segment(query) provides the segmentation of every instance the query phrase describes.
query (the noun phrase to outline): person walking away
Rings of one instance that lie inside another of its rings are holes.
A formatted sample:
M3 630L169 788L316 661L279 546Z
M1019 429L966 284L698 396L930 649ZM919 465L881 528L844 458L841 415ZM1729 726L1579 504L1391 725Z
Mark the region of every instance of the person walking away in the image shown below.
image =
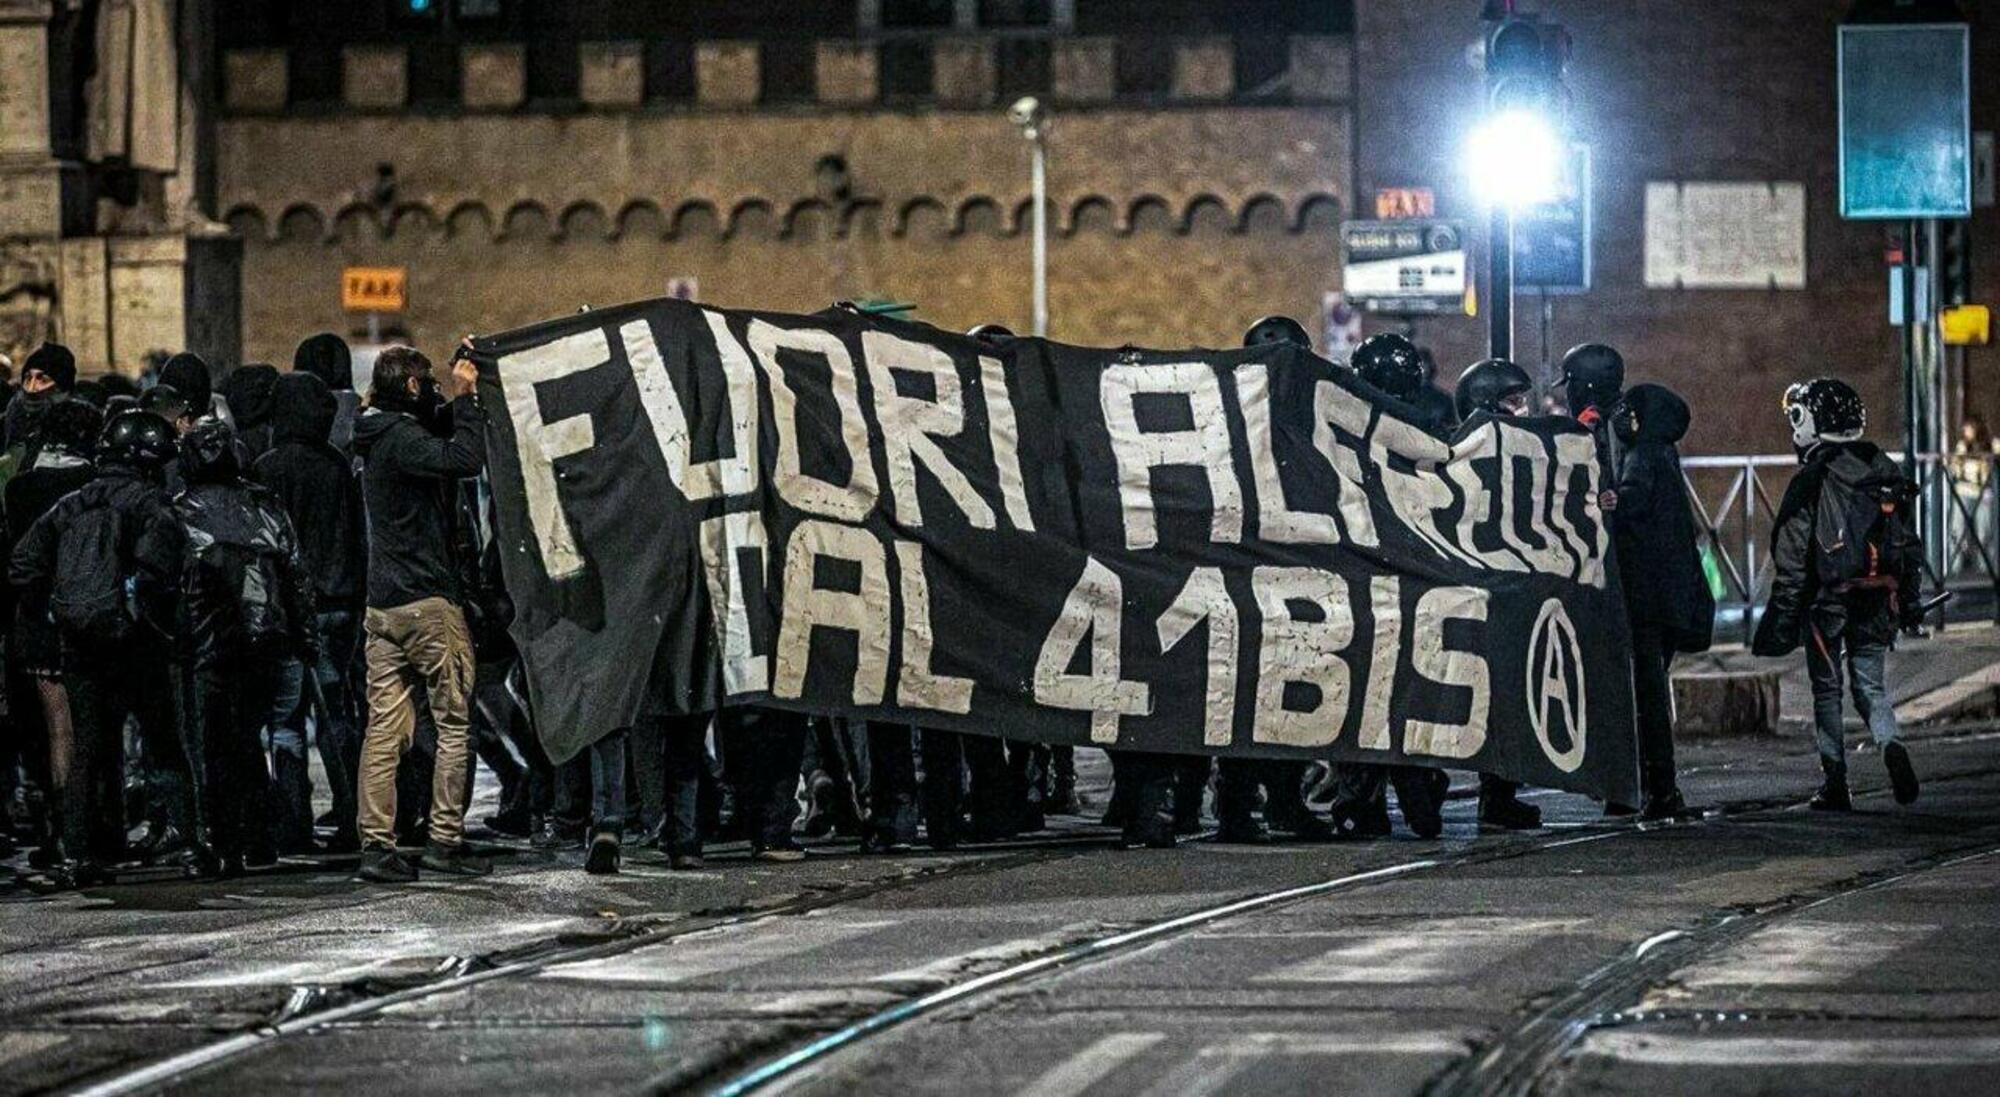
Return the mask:
M270 364L254 363L240 366L228 374L222 382L222 393L232 412L238 441L243 450L243 461L246 468L270 450L275 442L272 418L274 394L280 373Z
M366 521L360 486L349 460L328 441L338 409L335 397L315 374L296 372L280 377L274 387L271 417L273 448L254 463L253 477L269 489L291 520L314 589L313 660L296 672L311 675L314 684L301 690L298 703L281 716L285 742L273 762L287 827L296 839L302 822L306 839L311 837L311 788L303 750L309 716L315 724L317 748L331 793L335 830L327 846L329 853L358 851L356 790L361 739L356 697L349 671L355 657L366 593Z
M1896 463L1864 438L1866 409L1855 389L1836 378L1819 378L1790 386L1783 401L1801 464L1780 502L1772 539L1773 585L1751 646L1757 656L1784 656L1804 644L1812 692L1817 744L1824 780L1810 806L1825 811L1851 811L1842 712L1843 670L1857 710L1882 753L1897 803L1910 804L1919 796L1919 782L1898 725L1888 691L1885 661L1899 627L1912 628L1921 622L1921 545L1910 520L1915 488Z
M417 869L395 852L396 772L416 728L415 691L420 684L427 698L438 738L424 867L445 874L480 875L491 865L466 851L463 842L468 734L468 702L475 662L451 554L450 515L456 481L477 475L484 465L483 416L474 393L476 370L470 360L457 356L441 392L429 359L411 347L399 346L385 349L374 364L369 407L355 424L355 450L363 465L363 493L368 521L367 604L365 619L368 721L360 759L357 826L364 845L360 876L380 883L413 881ZM449 408L450 433L442 438L424 427L424 421L438 417L440 405Z
M262 748L262 733L277 714L276 700L289 668L297 661L316 662L314 589L291 521L276 494L244 478L237 433L220 420L205 419L181 439L179 460L185 487L173 502L174 512L184 531L186 548L179 600L186 731L201 760L197 781L212 875L227 878L276 861L272 779Z
M340 452L351 455L354 423L360 409L359 395L354 392L351 351L343 339L336 334L324 332L310 336L297 346L293 360L293 372L312 374L320 378L335 397L336 413L328 441Z
M134 409L110 420L95 450L97 477L59 500L25 532L10 560L10 577L27 613L49 621L61 642L63 675L74 724L74 743L65 773L57 786L66 863L58 881L77 887L109 878L105 866L123 855L125 836L123 805L124 734L128 718L136 719L142 748L159 773L157 788L172 826L190 837L200 834L191 788L189 759L177 725L169 640L182 556L182 536L161 483L164 468L177 455L173 429L163 418Z
M62 677L62 647L59 635L45 613L28 612L26 604L10 597L6 674L9 717L5 724L13 738L4 761L18 762L47 807L46 794L69 774L73 748L73 721ZM87 404L71 400L49 408L40 425L40 448L33 465L7 480L4 497L7 548L10 554L33 524L63 497L87 483L96 475L89 456L103 426L103 416ZM45 809L36 820L41 845L32 862L37 868L50 868L59 857L59 822Z
M1643 794L1642 819L1670 819L1688 810L1678 785L1673 738L1675 716L1670 670L1674 654L1707 651L1711 641L1715 610L1714 599L1701 566L1696 528L1677 449L1690 424L1689 406L1678 395L1655 383L1632 386L1612 414L1611 421L1621 457L1614 538L1632 643Z

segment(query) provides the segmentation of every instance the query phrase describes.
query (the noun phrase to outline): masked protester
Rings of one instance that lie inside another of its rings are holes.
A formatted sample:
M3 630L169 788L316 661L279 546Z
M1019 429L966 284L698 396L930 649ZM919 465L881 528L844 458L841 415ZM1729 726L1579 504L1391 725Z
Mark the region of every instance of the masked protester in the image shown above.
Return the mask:
M1504 359L1487 359L1467 368L1458 379L1454 397L1456 416L1465 421L1477 415L1500 418L1527 414L1532 399L1533 381L1519 365ZM1481 828L1488 830L1523 830L1539 828L1542 820L1539 809L1518 799L1519 784L1491 774L1481 773L1479 789L1478 816Z
M162 385L172 386L186 400L190 415L196 419L214 417L233 424L234 418L226 400L221 393L215 391L213 374L207 361L194 352L184 351L171 356L161 368L159 380Z
M1915 627L1922 619L1920 588L1923 547L1913 528L1911 506L1916 489L1893 460L1863 438L1867 413L1859 395L1841 380L1821 378L1792 385L1783 400L1801 465L1779 505L1772 541L1773 587L1751 646L1758 656L1783 656L1804 644L1824 783L1811 805L1815 810L1850 811L1842 712L1843 669L1858 711L1882 753L1896 800L1905 805L1917 799L1920 784L1900 733L1886 681L1886 657L1899 627Z
M0 420L0 446L12 460L11 471L18 471L32 465L40 421L50 408L69 399L77 384L77 370L73 354L62 344L45 343L29 356L23 367L21 385L7 406L4 420Z
M228 877L276 861L271 778L263 756L262 733L279 707L277 697L292 660L313 658L315 612L312 585L291 522L277 496L243 477L239 441L228 425L209 418L181 438L179 460L185 487L174 501L174 511L185 532L186 556L181 582L179 638L184 666L187 732L202 763L197 776L213 875Z
M356 421L355 436L368 518L367 610L365 620L368 722L360 762L358 827L363 843L362 878L380 882L409 882L417 869L395 852L396 773L416 731L416 685L423 685L435 726L437 742L424 868L446 874L485 874L491 865L466 851L463 840L469 724L468 706L475 662L452 551L451 530L454 484L479 474L484 464L484 416L473 393L477 373L469 360L455 359L447 388L441 389L429 360L411 347L390 347L376 359L368 410ZM448 418L451 432L441 438L424 424Z
M1644 794L1643 819L1669 818L1687 810L1677 783L1673 738L1674 713L1669 671L1674 653L1706 651L1711 641L1715 603L1701 568L1695 524L1676 445L1689 428L1690 412L1684 400L1662 386L1641 383L1628 391L1612 415L1613 432L1621 453L1614 534L1633 646L1634 680Z
M305 339L297 346L293 360L293 372L311 374L320 378L333 395L336 402L336 415L327 441L343 454L351 454L354 422L359 412L360 397L354 392L351 352L344 340L332 333L319 333Z
M1414 766L1390 766L1366 763L1340 763L1333 766L1335 791L1332 808L1332 823L1339 837L1361 839L1384 838L1392 831L1386 803L1386 786L1394 786L1403 819L1413 834L1426 839L1438 837L1443 831L1442 809L1450 778L1440 769ZM1363 381L1405 405L1406 412L1419 411L1418 400L1425 385L1421 352L1404 336L1388 332L1365 339L1350 358L1350 366ZM1446 433L1436 424L1418 423L1437 436Z
M241 365L226 376L221 387L223 396L232 412L237 437L246 469L270 450L274 444L273 409L274 392L280 375L272 365L259 363Z
M1590 430L1596 443L1604 488L1600 494L1601 510L1615 511L1618 500L1614 486L1620 462L1618 443L1611 429L1609 419L1621 396L1625 375L1625 364L1618 350L1603 344L1582 344L1567 352L1562 363L1562 382L1569 411L1576 420Z
M63 675L74 722L74 748L57 786L67 864L58 882L80 885L105 879L105 866L124 854L123 806L124 734L128 718L136 719L142 748L158 776L155 792L164 799L168 819L184 835L198 834L187 756L177 727L169 644L184 541L161 483L163 469L177 454L171 425L151 412L125 411L108 424L96 448L97 477L59 500L30 527L15 547L9 572L27 613L48 619L61 642Z
M314 661L290 673L311 675L312 685L301 684L298 703L280 717L284 743L273 762L285 825L280 847L288 850L311 839L311 789L303 750L308 717L316 723L318 750L331 792L335 830L327 849L338 853L359 849L355 795L361 740L356 685L351 670L356 656L366 592L366 522L359 481L348 458L327 441L339 408L334 396L314 373L291 373L278 378L273 390L271 421L274 447L254 463L254 478L269 488L292 522L314 588L316 615L312 623Z
M13 738L0 762L11 769L17 761L44 794L53 786L52 770L66 781L74 748L73 724L62 676L62 647L60 637L45 613L33 612L9 599L10 625L7 649L7 695L12 701L10 718L1 724ZM8 552L20 543L29 528L64 496L88 483L96 473L89 457L103 426L103 416L84 403L72 401L57 404L46 411L40 430L41 443L34 465L10 478L5 487L4 505ZM46 869L61 859L57 830L52 825L42 836L42 845L32 864Z

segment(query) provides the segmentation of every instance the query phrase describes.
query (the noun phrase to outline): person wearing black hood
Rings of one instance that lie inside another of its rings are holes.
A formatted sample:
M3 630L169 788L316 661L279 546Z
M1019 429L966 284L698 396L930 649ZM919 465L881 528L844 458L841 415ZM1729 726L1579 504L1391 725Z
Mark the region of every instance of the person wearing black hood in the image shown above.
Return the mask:
M171 356L160 370L159 383L172 387L185 399L194 419L213 417L233 423L232 412L223 396L215 391L213 375L209 365L200 355L190 351L184 351Z
M475 662L451 535L455 484L480 473L484 465L484 416L474 395L477 371L469 359L456 356L442 393L429 360L414 348L399 346L384 350L375 362L368 410L355 423L355 450L363 465L363 492L368 520L367 607L364 621L368 717L358 780L358 827L363 843L361 877L378 882L414 881L417 870L395 852L396 772L416 729L415 696L419 683L428 699L437 737L425 868L446 874L479 875L491 870L488 862L465 851L463 838L471 690ZM424 424L439 418L440 408L448 408L450 432L441 438Z
M297 346L293 360L293 371L312 374L320 378L333 395L337 403L336 412L328 441L340 452L351 455L355 417L359 414L360 398L353 390L352 359L349 347L338 335L326 331L308 337Z
M273 448L254 463L253 476L272 491L291 519L316 590L315 659L304 671L313 675L318 690L304 689L300 703L283 718L287 743L303 744L307 716L316 718L318 750L331 792L336 829L328 848L337 853L359 849L355 795L361 743L355 684L351 671L359 643L360 618L366 593L366 520L360 486L348 459L328 441L339 408L334 395L315 373L294 372L277 378L272 401ZM311 826L310 785L302 752L294 765L281 753L276 769L279 793L296 838L301 820L307 837Z
M224 377L221 388L224 399L232 414L239 446L243 449L243 462L246 468L270 450L273 444L272 422L274 391L280 375L274 366L254 363L240 366Z
M260 743L290 659L314 659L314 589L291 521L275 493L244 478L238 439L226 423L207 418L181 438L179 460L185 487L172 504L185 536L186 556L181 578L178 634L184 678L185 730L200 761L197 782L210 858L207 874L232 877L248 866L275 864L271 780Z
M178 733L171 668L165 642L172 633L184 539L161 483L163 470L176 456L172 426L155 414L134 409L110 421L96 447L97 477L63 497L35 522L14 548L9 575L26 612L50 620L62 642L64 678L74 720L74 747L66 779L58 777L65 852L72 860L61 881L75 886L105 879L104 864L124 854L123 808L124 732L128 717L137 717L140 738L172 825L189 837L198 834L185 747Z
M74 357L67 347L54 343L45 343L29 356L22 370L20 387L7 407L4 419L0 422L0 445L14 460L14 468L27 468L33 460L32 450L40 421L49 408L68 399L77 384L77 369Z
M1674 654L1706 651L1710 644L1714 617L1714 599L1701 567L1695 524L1676 445L1689 428L1690 412L1685 400L1660 385L1633 385L1609 416L1620 455L1614 539L1632 639L1635 707L1637 711L1644 799L1642 819L1664 819L1686 812L1686 802L1677 784L1673 737L1674 713L1670 669Z
M1861 437L1866 423L1865 405L1854 389L1838 379L1821 378L1793 385L1783 399L1801 464L1778 508L1772 540L1773 584L1751 647L1758 656L1784 656L1804 642L1824 784L1810 806L1823 811L1851 811L1842 710L1843 663L1855 705L1881 752L1897 803L1910 804L1919 795L1919 782L1898 726L1886 680L1886 657L1898 629L1920 625L1923 547L1912 527L1910 509L1916 490L1897 463Z

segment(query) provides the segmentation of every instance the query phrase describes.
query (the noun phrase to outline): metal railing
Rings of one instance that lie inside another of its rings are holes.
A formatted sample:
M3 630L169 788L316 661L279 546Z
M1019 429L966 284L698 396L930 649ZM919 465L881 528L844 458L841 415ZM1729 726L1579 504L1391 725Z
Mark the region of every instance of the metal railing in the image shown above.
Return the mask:
M1783 490L1799 464L1789 455L1692 456L1682 459L1684 481L1698 527L1705 563L1719 579L1718 632L1734 625L1746 640L1754 625L1754 611L1769 593L1772 572L1769 542ZM2000 622L2000 519L2000 458L1992 455L1948 456L1919 455L1917 473L1920 530L1925 538L1927 584L1959 592L1992 591L1995 620Z

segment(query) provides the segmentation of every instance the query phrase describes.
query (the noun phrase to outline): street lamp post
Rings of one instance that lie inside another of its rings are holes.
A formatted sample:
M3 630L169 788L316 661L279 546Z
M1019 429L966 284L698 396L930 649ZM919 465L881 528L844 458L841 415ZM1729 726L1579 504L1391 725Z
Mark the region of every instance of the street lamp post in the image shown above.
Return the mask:
M1032 334L1040 339L1048 335L1047 233L1046 112L1041 102L1033 97L1025 97L1013 103L1008 116L1019 128L1031 149L1032 295Z

